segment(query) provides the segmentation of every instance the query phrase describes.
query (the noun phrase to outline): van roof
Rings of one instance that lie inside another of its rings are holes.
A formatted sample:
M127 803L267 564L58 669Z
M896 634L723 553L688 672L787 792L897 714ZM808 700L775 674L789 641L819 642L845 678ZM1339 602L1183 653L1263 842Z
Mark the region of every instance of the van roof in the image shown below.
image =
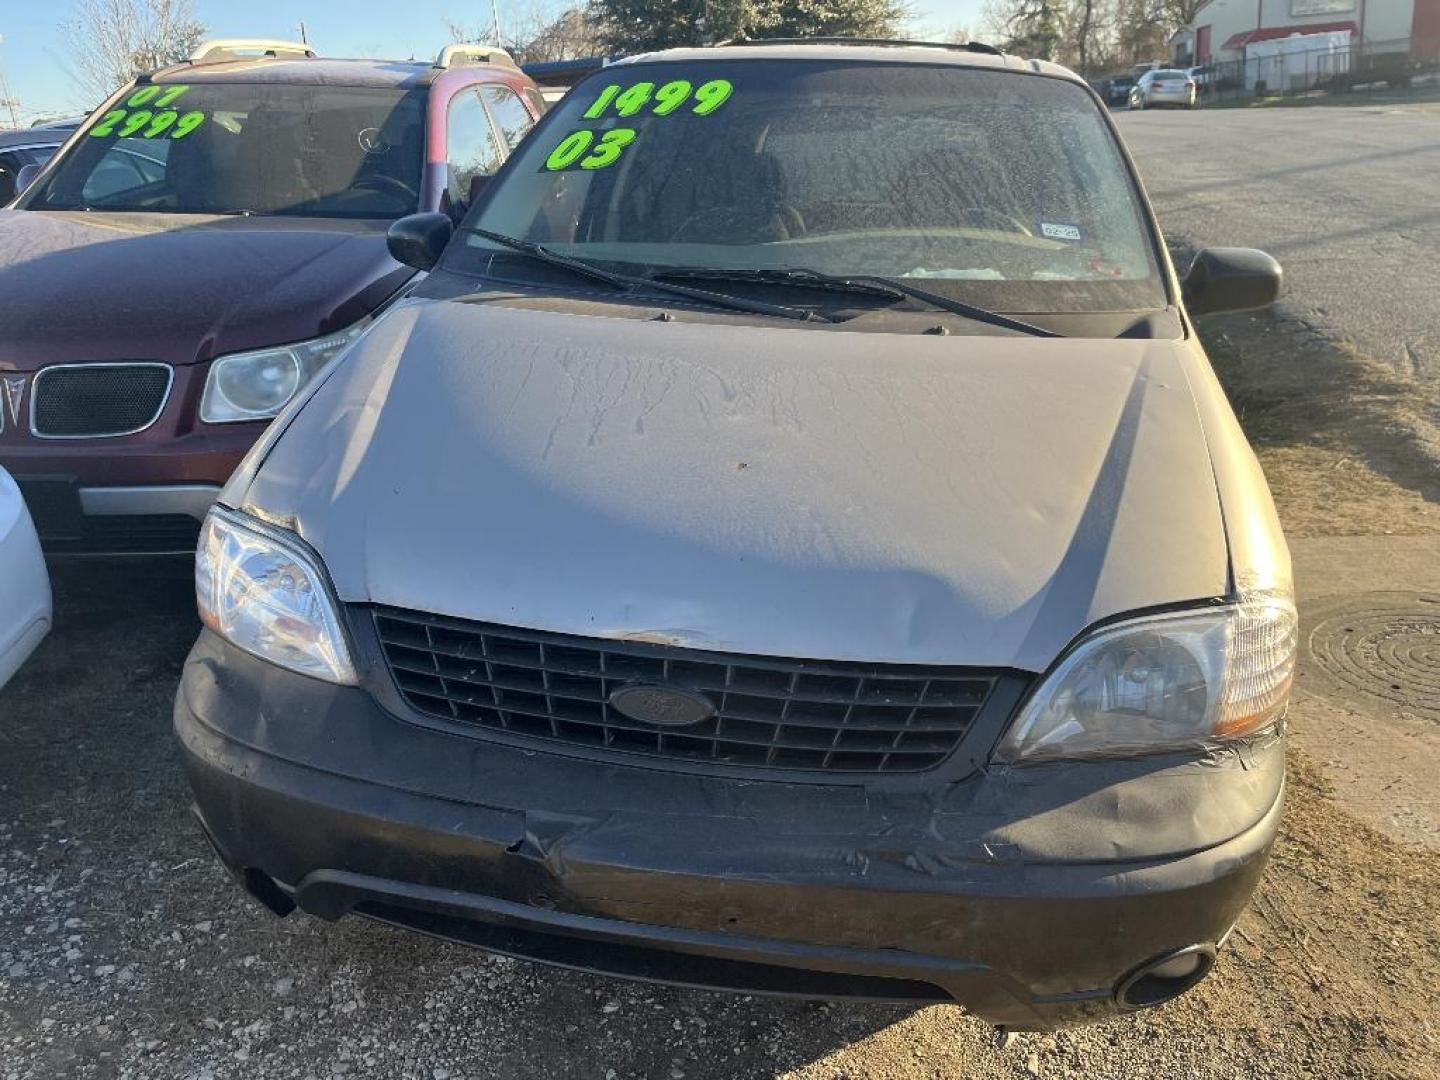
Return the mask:
M966 67L1044 74L1080 81L1079 76L1064 66L1048 61L1027 59L1003 53L988 46L862 39L821 39L814 41L799 39L782 39L727 42L716 46L673 49L636 55L617 61L619 65L666 61L709 60L720 58L739 61L772 59L871 62L879 64L909 63L930 65L943 64Z
M251 57L193 63L182 63L154 72L149 80L156 83L240 82L383 87L407 87L427 85L444 72L427 61L392 61L369 59L298 58L271 58Z
M443 68L429 60L408 60L354 59L319 57L239 57L230 59L178 64L155 72L148 77L153 83L198 83L206 81L389 88L411 88L428 86L440 77L458 70L472 71L492 67L499 71L518 73L517 68L501 64L461 64Z

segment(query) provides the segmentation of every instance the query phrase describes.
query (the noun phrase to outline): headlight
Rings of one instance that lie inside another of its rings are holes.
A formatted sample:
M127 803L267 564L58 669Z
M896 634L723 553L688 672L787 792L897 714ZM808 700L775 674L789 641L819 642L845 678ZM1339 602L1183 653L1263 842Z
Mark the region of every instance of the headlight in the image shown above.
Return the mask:
M996 753L1000 759L1018 763L1060 758L1129 756L1204 746L1250 734L1283 717L1293 676L1297 636L1297 618L1290 595L1270 592L1247 595L1238 603L1197 611L1146 617L1107 627L1082 640L1040 686L1017 717Z
M197 600L202 623L243 650L290 670L334 683L355 684L356 677L326 578L318 564L298 543L280 531L217 507L209 513L202 529L196 557Z
M285 346L227 355L212 361L202 397L199 417L205 422L221 423L273 418L317 370L356 340L372 320L365 318L341 332L321 338Z

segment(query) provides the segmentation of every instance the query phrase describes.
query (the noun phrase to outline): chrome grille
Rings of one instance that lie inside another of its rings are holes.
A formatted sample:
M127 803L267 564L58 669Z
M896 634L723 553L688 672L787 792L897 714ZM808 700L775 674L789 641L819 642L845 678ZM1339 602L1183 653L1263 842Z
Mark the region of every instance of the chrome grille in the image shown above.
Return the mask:
M993 690L1000 673L977 669L780 659L715 653L614 640L579 638L383 608L375 610L375 622L386 661L406 704L421 714L534 739L650 756L755 768L874 773L912 772L937 766L957 747ZM712 717L685 727L660 727L626 717L609 702L615 690L637 685L666 687L704 695L716 709Z
M31 393L31 433L42 438L112 437L136 433L154 424L166 404L173 377L173 368L159 363L108 363L48 367L36 375Z

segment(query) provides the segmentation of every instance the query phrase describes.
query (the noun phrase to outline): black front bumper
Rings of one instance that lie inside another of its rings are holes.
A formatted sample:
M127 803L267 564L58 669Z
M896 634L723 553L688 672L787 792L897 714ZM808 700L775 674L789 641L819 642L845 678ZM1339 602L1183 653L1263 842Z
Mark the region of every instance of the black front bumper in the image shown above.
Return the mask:
M992 1023L1040 1029L1115 1012L1115 986L1140 965L1177 949L1222 941L1256 886L1279 822L1284 748L1278 739L1202 756L981 772L928 790L733 780L528 750L435 730L390 714L364 689L335 687L282 671L229 647L206 632L188 661L176 706L176 725L203 826L226 865L277 911L294 904L326 919L352 912L508 954L630 977L753 992L913 1001L956 1001Z

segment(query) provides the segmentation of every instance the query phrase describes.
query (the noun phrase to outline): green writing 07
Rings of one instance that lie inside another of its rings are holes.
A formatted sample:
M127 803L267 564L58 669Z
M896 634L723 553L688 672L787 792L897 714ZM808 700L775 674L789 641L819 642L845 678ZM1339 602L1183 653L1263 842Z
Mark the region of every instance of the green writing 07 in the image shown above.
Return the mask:
M136 90L125 102L125 107L110 110L88 131L91 138L142 138L151 139L164 136L174 139L184 138L206 122L206 113L196 110L183 112L168 107L190 89L186 85L163 86L150 85Z

